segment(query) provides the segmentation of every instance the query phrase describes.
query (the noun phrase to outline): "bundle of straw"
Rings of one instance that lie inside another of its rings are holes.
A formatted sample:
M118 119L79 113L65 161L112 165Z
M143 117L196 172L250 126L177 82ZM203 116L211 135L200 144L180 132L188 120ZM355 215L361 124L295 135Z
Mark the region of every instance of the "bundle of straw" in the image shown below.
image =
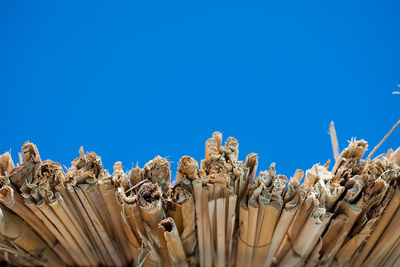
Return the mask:
M205 145L205 158L199 163L191 156L183 156L179 161L176 184L171 184L170 163L158 155L141 168L137 166L128 172L124 171L121 162L115 162L112 175L103 166L100 157L93 152L86 152L81 147L79 154L68 169L50 160L42 161L36 146L28 141L23 145L19 163L15 165L8 151L0 156L0 259L13 265L34 266L132 266L313 266L400 266L400 232L397 228L400 221L400 148L371 159L377 147L363 160L368 144L363 140L352 140L340 154L334 128L332 123L331 134L336 164L329 170L329 161L323 165L317 164L307 171L297 170L290 179L276 172L275 163L257 175L258 157L255 153L248 154L244 162L239 160L239 142L231 136L224 143L221 132L215 132Z

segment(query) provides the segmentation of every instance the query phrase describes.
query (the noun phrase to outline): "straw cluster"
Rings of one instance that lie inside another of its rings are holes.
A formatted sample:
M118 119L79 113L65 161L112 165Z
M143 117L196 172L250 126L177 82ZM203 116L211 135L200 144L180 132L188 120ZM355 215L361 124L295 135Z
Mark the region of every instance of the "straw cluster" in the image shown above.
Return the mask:
M400 148L372 159L361 160L368 146L364 140L351 140L350 145L339 154L336 141L335 165L330 169L328 161L325 165L317 164L305 172L297 170L291 178L277 174L274 163L265 171L257 172L258 161L257 154L251 153L242 161L238 160L239 142L230 136L223 144L222 133L216 132L206 142L204 159L200 163L186 155L179 160L176 184L171 184L170 163L164 158L157 156L141 168L137 167L127 172L123 170L121 162L115 162L112 175L103 168L100 157L93 152L85 153L82 148L69 169L49 160L42 161L36 146L28 141L23 145L19 163L15 166L8 152L0 156L0 256L2 260L14 265L37 266L60 266L64 265L99 266L247 266L400 266L400 232L397 228L400 222Z

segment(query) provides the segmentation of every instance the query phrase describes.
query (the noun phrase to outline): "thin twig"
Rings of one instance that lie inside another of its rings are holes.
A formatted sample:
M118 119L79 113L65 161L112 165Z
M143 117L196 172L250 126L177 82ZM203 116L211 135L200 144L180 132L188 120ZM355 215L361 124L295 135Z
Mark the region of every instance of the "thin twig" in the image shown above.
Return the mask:
M379 143L378 145L374 147L374 148L368 156L366 160L367 162L370 158L374 153L382 144L390 135L396 127L400 124L400 119L392 128L384 137Z
M143 180L139 182L135 185L133 186L129 189L124 192L125 194L129 192L143 184L144 183L149 181L146 179L144 180Z

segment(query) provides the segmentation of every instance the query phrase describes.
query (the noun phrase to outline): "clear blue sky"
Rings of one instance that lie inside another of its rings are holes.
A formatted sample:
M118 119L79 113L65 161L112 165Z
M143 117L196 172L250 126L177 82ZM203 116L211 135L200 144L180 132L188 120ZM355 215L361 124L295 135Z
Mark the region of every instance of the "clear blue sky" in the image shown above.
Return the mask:
M262 170L275 160L278 172L290 176L296 168L306 169L319 162L324 163L332 154L328 130L330 120L335 121L340 147L344 148L351 137L363 138L370 142L370 151L400 117L400 95L392 95L392 91L400 91L400 5L398 1L273 1L247 4L206 2L195 4L191 1L174 2L134 1L66 1L1 1L0 6L0 152L11 150L15 161L24 141L29 140L38 145L42 159L49 158L69 166L81 146L100 155L106 168L110 170L115 161L122 161L126 171L138 162L140 166L157 155L168 156L174 174L180 157L188 154L199 160L204 157L204 143L214 130L220 130L225 137L234 136L240 141L240 158L251 152L258 152ZM400 145L400 129L397 129L376 154Z

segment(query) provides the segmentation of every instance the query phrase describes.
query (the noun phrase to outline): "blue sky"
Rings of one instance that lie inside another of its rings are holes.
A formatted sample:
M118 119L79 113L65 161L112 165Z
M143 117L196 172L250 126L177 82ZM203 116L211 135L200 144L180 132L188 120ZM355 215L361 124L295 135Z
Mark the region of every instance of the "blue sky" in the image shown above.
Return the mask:
M344 148L351 137L367 139L372 149L400 117L400 96L391 93L400 90L400 21L398 1L280 1L239 4L235 2L224 3L162 2L146 1L139 4L132 1L69 1L65 3L50 1L1 1L0 6L0 115L0 152L11 150L14 160L23 143L28 139L38 145L42 159L50 158L67 166L76 157L81 146L100 155L106 168L111 170L114 162L120 160L127 171L138 162L140 166L158 154L167 157L172 163L173 174L181 156L189 155L199 160L204 157L204 142L217 129L226 137L234 135L240 142L240 158L251 152L259 153L260 168L264 169L275 160L277 172L291 176L296 168L306 169L319 162L324 163L332 154L328 130L330 120L335 121L340 148ZM400 146L400 129L397 129L376 153Z

